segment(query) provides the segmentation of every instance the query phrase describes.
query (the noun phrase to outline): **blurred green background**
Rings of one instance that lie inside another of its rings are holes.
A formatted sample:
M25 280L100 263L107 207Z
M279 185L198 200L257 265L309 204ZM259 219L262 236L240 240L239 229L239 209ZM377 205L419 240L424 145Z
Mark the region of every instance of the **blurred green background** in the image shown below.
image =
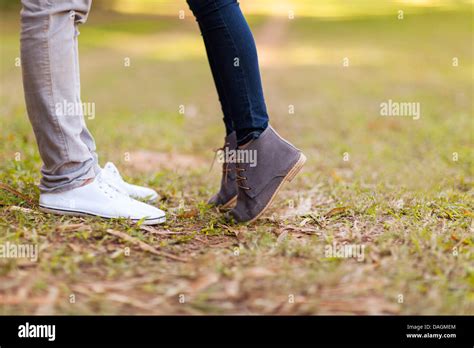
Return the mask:
M273 124L285 132L298 134L296 143L310 152L316 166L338 167L341 153L352 152L356 171L382 172L404 182L426 183L426 178L419 180L412 174L416 169L424 171L437 183L447 177L441 168L448 170L468 169L468 149L472 117L472 1L304 1L241 1L241 5L256 36L267 102ZM107 136L96 136L100 151L109 158L121 159L120 154L138 148L155 150L203 153L222 136L221 114L198 28L184 1L158 0L105 0L94 2L88 22L81 27L80 45L83 101L96 103L96 119L88 121L89 127L99 135L107 128ZM1 100L2 136L11 136L16 140L3 143L3 156L21 146L15 141L32 140L25 112L21 83L21 70L15 63L19 53L19 18L17 9L3 10L1 24ZM379 104L386 100L420 102L422 110L421 120L416 121L406 118L382 118L379 114ZM458 152L465 162L452 165L452 152ZM2 1L3 6L18 7L18 1ZM184 115L178 113L181 104L188 110ZM288 114L289 105L294 105L295 114ZM130 59L131 67L124 67L125 59ZM179 19L180 11L185 11L185 20ZM456 68L452 64L454 57L460 62ZM295 19L287 18L291 10ZM350 66L342 66L345 58Z

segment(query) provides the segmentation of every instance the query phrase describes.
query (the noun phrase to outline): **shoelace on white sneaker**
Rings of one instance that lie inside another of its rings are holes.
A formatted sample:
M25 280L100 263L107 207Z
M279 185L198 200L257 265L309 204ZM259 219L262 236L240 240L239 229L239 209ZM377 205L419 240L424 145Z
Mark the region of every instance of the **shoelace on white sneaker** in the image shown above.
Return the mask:
M109 198L114 199L112 198L117 198L118 195L126 196L127 198L131 199L128 194L117 185L113 183L113 181L108 178L106 174L104 174L104 171L100 171L102 172L97 175L96 179L99 187Z
M115 183L117 185L129 185L123 179L121 175L116 167L113 163L109 162L108 162L102 171L103 174L108 181L111 182Z
M111 162L108 162L104 168L104 170L107 174L115 179L120 182L123 183L124 181L116 166Z

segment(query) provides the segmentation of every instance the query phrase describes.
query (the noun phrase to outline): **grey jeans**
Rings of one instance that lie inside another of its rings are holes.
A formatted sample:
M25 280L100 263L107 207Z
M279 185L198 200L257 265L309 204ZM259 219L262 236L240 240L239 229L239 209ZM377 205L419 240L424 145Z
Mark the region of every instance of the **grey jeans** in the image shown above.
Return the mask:
M86 127L81 106L78 48L78 25L86 21L93 0L22 0L21 23L21 56L24 90L28 116L32 125L43 163L41 180L39 188L43 192L59 192L69 190L82 185L84 180L93 178L100 170L98 165L94 139Z

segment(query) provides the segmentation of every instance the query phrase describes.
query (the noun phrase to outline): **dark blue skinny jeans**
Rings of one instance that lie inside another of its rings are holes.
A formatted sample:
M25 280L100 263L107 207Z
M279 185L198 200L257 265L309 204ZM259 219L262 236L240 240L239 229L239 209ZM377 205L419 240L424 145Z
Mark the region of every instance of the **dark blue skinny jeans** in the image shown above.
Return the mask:
M256 47L252 33L241 11L237 0L186 0L196 18L203 37L211 70L222 108L227 135L235 131L237 136L237 141L240 146L250 140L255 139L267 128L269 121L263 94Z

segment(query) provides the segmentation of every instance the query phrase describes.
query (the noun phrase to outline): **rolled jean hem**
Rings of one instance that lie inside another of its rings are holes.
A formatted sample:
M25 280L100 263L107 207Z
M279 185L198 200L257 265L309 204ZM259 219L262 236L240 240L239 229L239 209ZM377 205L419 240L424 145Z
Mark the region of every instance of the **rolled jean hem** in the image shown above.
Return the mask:
M94 179L98 173L97 170L98 167L100 171L100 167L91 166L84 175L82 175L70 182L56 186L52 187L45 187L42 182L38 187L41 193L59 193L68 191L79 187L83 185L85 180Z

